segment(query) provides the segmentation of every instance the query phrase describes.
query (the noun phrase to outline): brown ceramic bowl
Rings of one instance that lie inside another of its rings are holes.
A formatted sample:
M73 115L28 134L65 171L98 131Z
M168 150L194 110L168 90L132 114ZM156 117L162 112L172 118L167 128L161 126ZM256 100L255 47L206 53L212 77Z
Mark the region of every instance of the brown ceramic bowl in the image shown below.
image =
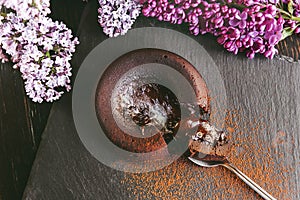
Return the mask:
M119 80L123 78L124 74L131 70L136 69L140 66L151 63L154 64L160 64L168 66L180 73L189 83L193 89L200 109L208 113L210 109L209 106L208 89L203 79L197 70L186 60L180 56L168 51L157 49L138 49L121 56L108 66L100 79L97 86L95 104L97 117L99 122L107 137L116 145L125 150L140 153L144 153L157 150L167 145L167 144L159 131L148 137L137 137L125 131L119 127L113 114L115 109L112 105L113 100L113 91L116 90L116 86ZM180 115L180 110L178 112Z

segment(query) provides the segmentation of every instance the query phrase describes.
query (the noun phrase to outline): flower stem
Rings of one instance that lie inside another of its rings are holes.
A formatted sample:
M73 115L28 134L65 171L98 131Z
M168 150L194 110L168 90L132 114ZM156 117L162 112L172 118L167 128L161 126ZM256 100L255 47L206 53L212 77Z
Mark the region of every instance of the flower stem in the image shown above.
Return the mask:
M292 17L290 13L280 8L277 8L277 10L281 13L286 15L290 17Z
M282 17L285 19L289 19L295 21L300 22L300 17L296 17L291 14L288 12L280 8L277 8L278 11L282 14L284 15Z
M5 17L7 16L7 13L3 12L2 13L1 11L0 16Z
M300 17L298 17L292 16L291 19L292 20L299 22L300 22Z

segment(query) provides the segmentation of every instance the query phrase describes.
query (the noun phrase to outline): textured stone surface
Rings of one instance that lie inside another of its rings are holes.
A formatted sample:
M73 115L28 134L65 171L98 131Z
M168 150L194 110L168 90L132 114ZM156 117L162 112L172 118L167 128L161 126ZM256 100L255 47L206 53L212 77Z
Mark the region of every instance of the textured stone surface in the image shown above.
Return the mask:
M263 144L263 148L271 150L270 155L275 161L273 166L269 166L264 157L258 158L261 162L263 167L281 170L282 165L293 166L292 172L278 171L278 174L285 173L287 177L280 184L283 193L287 191L294 191L288 194L282 194L289 199L300 199L300 169L299 165L300 159L300 119L300 68L299 64L276 59L271 61L263 58L257 58L253 60L249 60L243 56L235 56L228 53L218 47L213 40L209 40L209 37L197 37L196 39L210 54L218 67L224 82L226 91L229 108L240 110L241 120L246 123L259 118L267 127L257 136L256 141ZM54 104L39 148L23 198L28 199L131 199L126 184L119 184L124 172L117 171L105 166L92 157L81 143L74 126L71 107L72 100L70 94L64 96L61 101ZM81 44L74 61L78 67L89 51L105 38L96 24L96 10L95 5L91 4L85 9L85 15L82 19L79 35L81 40ZM220 188L206 195L205 199L222 199L225 188ZM162 26L154 21L141 18L135 26ZM280 131L285 132L283 142L275 141ZM240 169L247 174L247 170L256 171L256 166L249 164L246 169ZM273 191L272 187L277 183L270 183L262 186L268 191ZM260 197L251 192L244 199L255 199ZM242 182L237 190L250 190ZM251 137L245 133L235 137ZM210 187L204 185L203 189L215 187L213 182ZM199 197L202 195L201 190L195 195ZM170 28L180 29L176 26L167 26ZM198 168L204 172L209 170ZM181 162L189 162L185 160Z

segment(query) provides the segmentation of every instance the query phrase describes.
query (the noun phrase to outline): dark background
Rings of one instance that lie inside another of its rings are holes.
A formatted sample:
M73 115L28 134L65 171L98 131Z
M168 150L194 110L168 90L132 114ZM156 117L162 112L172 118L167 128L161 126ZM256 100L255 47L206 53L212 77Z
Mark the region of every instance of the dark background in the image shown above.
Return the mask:
M47 122L50 109L52 104L48 103L40 104L34 103L24 94L23 81L20 75L19 71L12 69L12 64L10 63L0 65L0 200L13 199L21 199L35 156L37 150L41 139L41 135ZM75 35L80 21L82 12L86 4L80 0L52 0L51 3L52 17L67 24L73 31Z
M47 122L49 114L51 108L51 104L37 104L30 101L24 93L23 82L18 71L12 69L12 63L0 64L0 200L13 199L21 199L25 187L27 182L28 178L41 138L42 133ZM77 0L51 0L52 13L51 16L55 19L65 22L72 30L75 35L81 18L82 12L87 3ZM291 37L278 45L281 55L298 60L300 49L300 40L296 37Z

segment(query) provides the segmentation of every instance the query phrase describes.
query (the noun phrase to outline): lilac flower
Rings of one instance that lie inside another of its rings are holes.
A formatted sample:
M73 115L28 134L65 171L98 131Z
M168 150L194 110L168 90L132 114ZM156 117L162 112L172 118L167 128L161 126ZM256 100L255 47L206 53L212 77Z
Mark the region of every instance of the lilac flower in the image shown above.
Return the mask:
M98 9L99 17L98 15L98 20L99 24L103 27L103 32L109 36L110 37L115 37L120 35L124 35L132 26L137 17L139 16L141 5L137 2L133 0L99 0L100 8Z
M275 24L271 30L265 32L264 37L267 41L268 39L268 43L272 46L276 45L280 40L282 38L283 24Z
M274 55L275 55L279 52L278 51L274 46L271 46L266 52L265 50L264 56L268 58L273 59Z
M9 60L15 63L13 67L20 70L24 81L26 94L35 102L40 103L44 101L51 102L60 98L64 91L69 91L71 88L70 84L71 68L70 62L72 55L75 51L75 46L79 43L77 38L73 38L72 32L67 28L65 24L53 20L44 15L48 13L46 6L48 5L46 1L14 1L9 2L0 0L1 4L17 10L12 10L1 18L0 23L0 57L3 63ZM27 15L19 14L20 9L26 7ZM29 16L33 17L29 20L26 20ZM20 8L16 3L22 5ZM41 12L35 12L41 10Z
M243 13L237 12L234 18L229 20L229 23L230 25L236 27L234 26L238 26L241 30L242 29L246 28L246 21L248 17L248 13L245 11L241 12Z
M255 54L262 54L269 58L273 58L278 52L275 46L286 37L294 33L300 34L300 0L294 0L219 0L176 0L172 1L166 0L140 0L138 4L136 0L123 0L119 1L109 0L99 0L100 5L99 12L99 23L104 28L104 32L111 37L126 33L135 19L131 15L132 10L139 10L135 13L139 13L140 6L142 5L142 13L147 17L154 17L161 21L164 21L176 24L187 23L189 27L190 32L195 35L209 33L217 37L217 41L225 48L229 51L235 54L239 52L245 52L249 58L254 58Z
M262 54L269 58L273 58L274 55L278 53L276 46L280 40L289 35L293 32L300 33L300 18L294 18L300 16L300 5L298 0L280 1L285 5L279 9L275 6L280 6L278 0L225 0L221 1L213 0L177 0L173 1L163 0L141 0L140 3L143 4L142 13L147 17L155 17L159 20L179 24L184 22L188 23L190 32L195 35L209 33L217 37L218 43L231 52L235 54L239 52L245 52L248 57L252 58L257 54ZM289 9L286 12L281 9Z
M14 10L18 16L19 17L25 20L29 20L35 17L40 15L44 15L45 16L51 12L50 9L50 0L0 0L0 5L10 9Z

